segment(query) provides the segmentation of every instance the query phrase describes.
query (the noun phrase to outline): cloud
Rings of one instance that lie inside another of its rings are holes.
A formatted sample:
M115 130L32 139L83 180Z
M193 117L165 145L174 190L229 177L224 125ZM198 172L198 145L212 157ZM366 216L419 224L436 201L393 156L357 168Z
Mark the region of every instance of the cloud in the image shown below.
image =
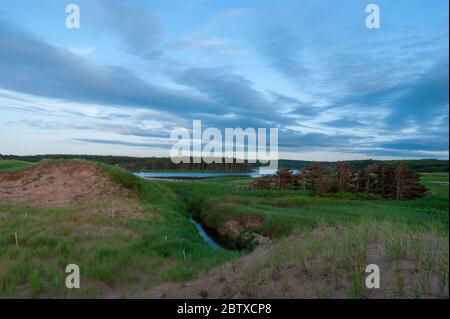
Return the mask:
M80 142L99 144L112 145L128 146L132 147L153 148L165 148L169 149L172 145L166 145L162 143L141 143L129 142L117 140L96 139L82 138L78 138L73 140Z
M275 101L268 96L254 89L250 81L226 68L189 68L181 69L171 75L176 82L195 89L198 93L188 92L170 89L148 83L139 78L130 71L120 67L96 65L83 58L68 51L49 44L30 34L22 31L3 21L0 21L0 35L5 41L0 42L0 87L8 90L51 99L60 99L67 102L111 106L122 108L134 108L154 110L167 114L172 114L173 118L183 118L186 124L191 119L204 119L207 125L212 125L220 128L241 126L246 127L257 127L278 126L282 124L293 123L293 119L278 112L283 101ZM64 106L65 110L77 115L87 116L86 112L81 114L74 103L74 109L70 112L70 105ZM143 135L145 132L134 129L127 134ZM94 117L100 120L103 115L99 114Z
M152 13L144 7L137 7L127 2L121 0L113 1L103 0L101 3L106 12L110 14L110 20L109 27L113 29L119 36L126 50L132 54L148 60L156 60L162 57L163 54L161 46L164 32L164 29L158 16Z
M411 80L407 80L400 84L384 89L368 92L348 94L345 98L336 100L336 105L345 105L350 103L362 110L367 110L386 109L388 113L380 128L391 132L394 130L400 133L402 129L406 129L409 127L416 127L421 131L428 129L429 127L438 125L442 128L448 127L448 124L443 121L448 115L449 96L448 89L449 82L448 63L448 59L436 62L431 68L417 77ZM333 107L329 109L332 111Z
M435 135L435 136L412 138L399 139L383 143L380 146L387 149L398 150L405 150L414 151L418 150L423 151L433 151L440 152L448 150L448 141L445 140L445 136L439 135Z
M274 100L274 104L284 106L286 112L299 116L306 117L312 117L318 115L321 109L314 107L310 104L303 102L296 98L294 98L272 91L268 91Z
M439 61L433 68L423 75L417 80L412 83L401 86L397 89L405 91L397 98L390 103L394 106L392 109L393 111L387 120L393 126L403 125L408 121L414 120L425 126L430 124L436 117L448 114L449 94L449 67L448 60Z
M131 71L121 67L96 65L66 50L51 45L28 33L22 31L5 22L0 20L0 36L5 40L0 43L0 86L5 89L33 95L82 103L97 103L112 106L143 108L171 113L176 116L190 118L204 114L213 114L219 117L233 112L238 117L247 117L262 125L279 121L289 121L289 119L277 113L278 105L274 104L263 94L254 89L251 82L239 75L233 73L224 68L187 68L179 70L172 74L173 79L179 83L196 89L200 94L166 88L149 83L139 78Z
M284 123L294 123L291 118L279 113L281 101L274 101L262 93L254 89L250 81L226 68L189 68L181 69L171 75L176 82L195 89L197 93L169 89L147 83L128 70L120 67L96 65L66 50L51 45L28 33L22 31L3 21L0 21L0 35L5 41L0 42L0 86L4 89L52 99L60 99L73 103L91 103L108 106L140 108L158 111L188 120L192 119L205 118L209 124L221 127L235 127L239 125L246 127L266 127L270 125L278 126ZM74 114L78 112L74 107Z
M292 80L297 84L303 83L307 78L311 80L312 73L306 62L301 58L301 50L302 44L298 34L298 30L287 29L279 25L277 26L271 26L261 32L258 36L256 45L260 53L268 59L271 67L277 70L286 77Z
M252 82L240 75L236 74L225 68L186 68L174 74L174 80L181 84L194 88L210 99L216 101L216 106L208 113L223 114L235 114L231 119L223 118L224 122L234 122L234 126L248 122L254 127L264 127L285 125L294 123L293 119L279 112L281 103L277 103L262 93L253 88Z
M361 122L356 119L352 118L342 118L338 119L329 121L322 123L330 127L339 128L351 128L356 129L365 127L365 125Z
M231 43L230 40L218 38L207 37L203 37L198 33L192 33L185 37L183 42L189 45L202 47L209 48L223 47L228 45Z
M94 46L83 46L81 47L70 47L69 50L72 53L79 55L88 55L93 53L94 51L95 53L96 47Z
M208 0L182 0L182 7L185 9L192 9L197 8L203 4L203 3Z
M312 150L384 156L444 156L448 149L448 40L436 33L430 38L427 33L416 35L404 26L402 33L385 23L382 31L369 34L351 21L359 11L347 5L340 9L323 23L316 23L330 14L314 1L305 1L300 18L295 4L274 9L269 5L267 15L254 13L261 8L223 10L202 28L196 23L194 30L186 28L187 37L166 40L167 33L173 35L173 27L166 33L161 19L146 6L124 1L101 1L99 19L111 36L115 36L131 67L140 66L134 69L94 62L97 54L88 56L96 50L104 54L103 47L81 46L64 49L48 42L3 20L0 13L0 105L2 109L32 110L36 112L58 113L81 122L66 125L62 129L111 133L123 137L164 138L174 126L190 127L192 119L201 119L205 127L278 127L280 131L280 149L302 152ZM27 121L16 121L17 127L27 125L36 129L61 129L34 118ZM133 146L133 142L110 139L92 138L77 141L87 143ZM151 147L152 143L137 142L134 146ZM231 59L248 53L252 59ZM203 1L194 1L192 7L203 6ZM249 33L250 25L257 25L257 30ZM142 124L151 119L156 126ZM177 44L176 48L167 46L167 42ZM108 45L117 44L108 38ZM178 60L169 61L168 55Z
M11 25L0 20L0 36L2 40L0 44L0 86L5 89L34 95L80 102L101 103L107 105L116 105L154 109L163 111L170 110L174 112L187 113L194 109L206 111L212 109L212 103L204 98L180 91L165 88L145 82L130 71L121 67L109 66L104 67L96 65L66 50L51 45L30 34L17 29Z

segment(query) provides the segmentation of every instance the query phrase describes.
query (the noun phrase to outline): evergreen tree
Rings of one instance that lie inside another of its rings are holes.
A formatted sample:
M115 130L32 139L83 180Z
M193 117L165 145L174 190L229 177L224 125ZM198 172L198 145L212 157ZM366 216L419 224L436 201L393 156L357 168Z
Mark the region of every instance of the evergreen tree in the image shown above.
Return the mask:
M336 184L337 188L337 192L347 192L350 188L350 182L349 165L344 162L339 162L336 164L337 180Z

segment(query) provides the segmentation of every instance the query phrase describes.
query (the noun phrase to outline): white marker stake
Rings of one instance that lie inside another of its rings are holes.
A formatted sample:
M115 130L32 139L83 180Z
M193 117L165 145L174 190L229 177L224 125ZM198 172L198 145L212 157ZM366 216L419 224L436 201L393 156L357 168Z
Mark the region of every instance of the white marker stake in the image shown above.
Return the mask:
M16 248L18 249L19 248L18 243L18 239L17 232L15 232L15 238Z

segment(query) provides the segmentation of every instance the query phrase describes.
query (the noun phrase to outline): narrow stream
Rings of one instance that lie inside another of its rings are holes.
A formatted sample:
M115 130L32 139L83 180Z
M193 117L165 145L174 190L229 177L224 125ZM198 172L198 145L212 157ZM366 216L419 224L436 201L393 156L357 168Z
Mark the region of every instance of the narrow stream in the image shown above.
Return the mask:
M192 216L193 215L189 215L189 219L192 224L194 224L200 236L208 243L211 248L216 249L222 249L222 247L216 242L206 233L201 224L194 220Z

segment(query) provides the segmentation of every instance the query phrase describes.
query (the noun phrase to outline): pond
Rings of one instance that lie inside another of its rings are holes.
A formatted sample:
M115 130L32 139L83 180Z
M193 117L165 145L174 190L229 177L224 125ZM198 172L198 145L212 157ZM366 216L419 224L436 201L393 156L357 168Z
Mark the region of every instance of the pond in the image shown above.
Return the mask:
M139 172L135 172L135 175L145 178L154 179L200 179L204 178L225 177L250 177L255 178L260 177L264 175L271 175L276 173L276 169L262 168L258 168L252 171L244 172L222 172L200 171L155 171Z

